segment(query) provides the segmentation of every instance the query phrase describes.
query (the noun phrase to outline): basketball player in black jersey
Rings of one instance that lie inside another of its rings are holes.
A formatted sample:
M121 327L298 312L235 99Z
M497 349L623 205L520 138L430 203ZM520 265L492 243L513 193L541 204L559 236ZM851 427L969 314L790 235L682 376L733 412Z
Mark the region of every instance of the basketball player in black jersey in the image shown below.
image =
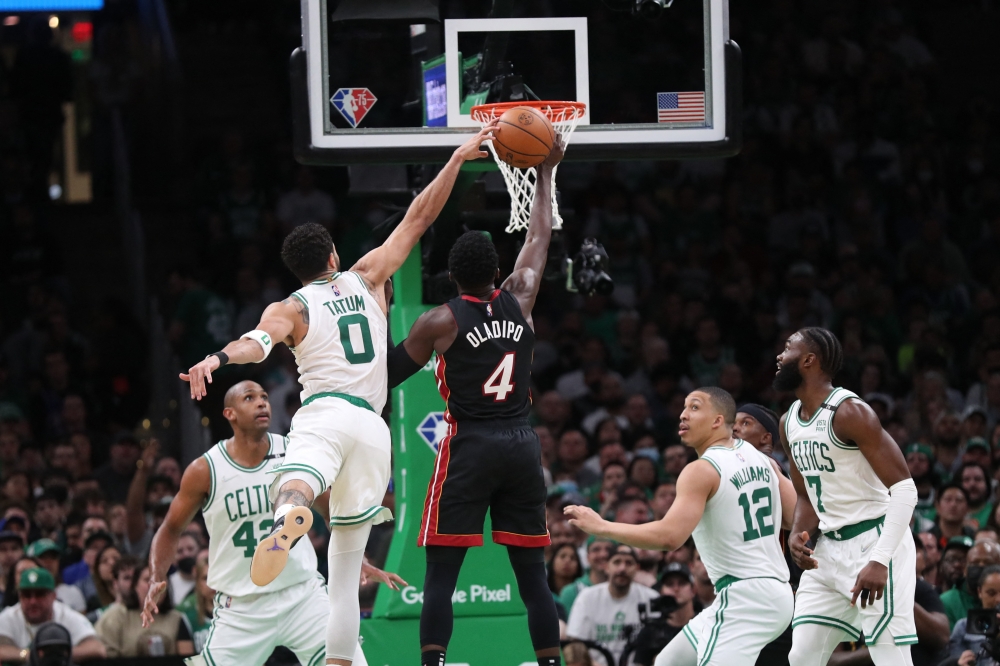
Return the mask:
M559 625L554 600L547 586L543 550L550 542L545 521L545 492L539 440L527 420L530 409L530 371L534 340L531 312L541 283L551 236L550 175L563 154L559 146L538 169L535 194L525 241L512 272L499 289L494 285L499 277L498 256L491 240L480 231L467 232L456 241L449 254L449 272L460 296L422 315L414 324L407 338L388 355L389 387L393 387L425 365L435 351L438 356L436 379L447 408L448 435L442 440L427 493L418 544L425 547L427 563L420 627L421 663L426 666L443 666L453 627L452 597L467 548L483 545L483 528L487 509L491 512L493 541L506 546L528 616L529 632L540 666L560 665Z

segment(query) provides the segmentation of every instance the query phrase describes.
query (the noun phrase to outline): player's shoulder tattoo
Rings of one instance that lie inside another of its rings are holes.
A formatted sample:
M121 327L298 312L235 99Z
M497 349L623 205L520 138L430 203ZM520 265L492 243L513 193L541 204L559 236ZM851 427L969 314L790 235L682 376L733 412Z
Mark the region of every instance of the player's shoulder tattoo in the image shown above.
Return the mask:
M303 322L307 325L310 323L309 310L307 303L297 298L291 296L281 301L282 304L288 305L292 305L302 318Z

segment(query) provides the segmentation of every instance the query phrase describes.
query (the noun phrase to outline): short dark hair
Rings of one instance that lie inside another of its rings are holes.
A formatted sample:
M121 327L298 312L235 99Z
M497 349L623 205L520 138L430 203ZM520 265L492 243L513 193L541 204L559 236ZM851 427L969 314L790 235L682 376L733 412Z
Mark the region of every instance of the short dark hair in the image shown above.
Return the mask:
M988 469L976 462L969 461L961 464L957 472L954 476L955 481L960 485L962 482L962 477L966 469L972 468L976 468L983 472L984 478L986 481L988 489L989 489L991 479L991 475Z
M112 566L112 574L115 579L124 571L129 570L134 570L139 564L139 560L133 556L125 554L121 556L117 562Z
M818 327L809 327L798 330L798 332L817 355L820 361L820 367L823 372L832 379L839 373L843 365L843 351L840 341L831 331Z
M710 386L695 389L695 391L704 393L708 395L713 405L720 414L723 415L725 423L730 426L734 425L737 411L735 401L730 393L722 388Z
M283 241L281 252L281 258L285 265L299 280L304 282L314 278L326 270L328 260L333 248L333 241L327 230L322 226L316 223L305 223L293 229Z
M493 284L499 264L499 259L497 251L491 239L483 231L468 231L457 239L450 250L448 260L448 269L456 283L464 288L473 288Z
M977 586L977 590L982 587L987 577L993 575L1000 574L1000 565L991 565L984 568L981 573L979 579Z
M967 504L969 500L968 494L964 488L959 483L952 481L942 487L939 494L937 496L936 501L941 501L943 498L945 493L950 489L955 489L961 493Z

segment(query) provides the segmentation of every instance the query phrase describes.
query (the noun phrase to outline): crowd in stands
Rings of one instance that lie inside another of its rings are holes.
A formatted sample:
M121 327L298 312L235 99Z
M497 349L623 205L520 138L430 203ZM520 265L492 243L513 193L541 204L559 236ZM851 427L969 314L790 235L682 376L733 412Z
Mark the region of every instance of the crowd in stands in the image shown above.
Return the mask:
M918 546L918 604L928 622L913 655L916 666L977 661L980 638L966 630L969 609L996 606L1000 596L1000 169L996 161L996 108L972 91L962 100L941 93L943 70L930 46L923 3L849 1L827 6L774 0L732 10L731 32L744 52L744 150L728 161L563 164L559 177L567 249L591 235L606 245L616 289L610 296L568 297L558 283L546 283L535 308L534 413L549 486L549 580L570 637L601 641L616 656L636 642L635 663L652 664L652 649L637 606L663 594L678 601L658 639L675 634L715 596L694 544L667 554L588 539L563 521L561 506L586 503L610 519L635 523L663 518L674 500L676 478L693 455L677 438L676 425L686 391L701 385L721 385L741 403L757 403L780 416L793 399L771 389L776 354L790 333L803 326L825 326L838 334L846 361L838 382L868 401L904 454L921 496L912 527ZM55 617L71 631L77 662L106 655L187 654L201 649L213 607L206 581L206 533L196 520L181 542L171 580L172 612L164 610L153 631L140 629L137 608L148 583L148 544L180 482L181 462L158 451L155 431L141 427L149 394L144 331L119 302L99 300L84 312L60 258L70 251L46 227L45 192L36 187L38 147L20 140L53 106L19 89L16 62L0 76L0 232L0 271L7 286L0 298L0 661L7 646L24 646L27 627ZM284 298L296 286L275 252L283 234L307 220L328 225L346 265L371 245L372 229L390 213L375 199L344 196L343 186L314 170L262 156L251 133L232 130L191 175L199 183L189 218L198 231L196 250L157 281L171 341L181 367L187 367L253 326L267 303ZM299 400L294 360L282 346L262 365L230 373L228 383L252 374L270 391L274 432L286 432ZM740 429L787 467L767 414ZM202 406L216 439L226 436L219 389ZM516 239L494 232L505 271L512 265ZM567 648L566 664L588 664L589 651ZM832 660L856 658L862 648L852 643ZM383 562L385 538L372 561Z

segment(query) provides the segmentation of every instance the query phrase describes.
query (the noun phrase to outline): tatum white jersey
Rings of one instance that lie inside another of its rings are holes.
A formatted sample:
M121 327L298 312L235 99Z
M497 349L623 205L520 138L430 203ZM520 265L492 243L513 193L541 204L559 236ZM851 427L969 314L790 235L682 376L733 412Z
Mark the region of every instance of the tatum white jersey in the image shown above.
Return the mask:
M845 400L858 398L856 394L842 388L835 388L808 422L801 417L801 401L794 401L785 417L785 432L789 445L791 459L803 477L810 501L819 519L820 529L824 532L833 532L843 527L883 516L889 503L889 493L855 443L839 441L833 430L834 413Z
M781 505L778 479L769 459L743 440L735 440L735 447L712 446L700 457L715 466L721 478L718 490L707 503L705 511L692 535L710 578L717 588L735 579L758 578L775 578L783 582L788 582L789 572L780 545Z
M280 575L271 583L263 587L257 586L250 581L250 563L258 542L269 534L273 523L273 513L268 497L268 489L274 477L268 472L282 465L288 438L269 434L271 446L268 454L260 465L252 469L240 466L231 458L226 448L226 440L219 442L204 454L211 471L211 489L202 511L210 538L208 586L219 592L234 597L278 591L317 576L317 557L311 544L301 544L290 551L288 563Z
M293 349L300 375L299 380L303 388L301 395L303 404L320 395L341 394L365 401L377 415L382 412L387 396L387 321L378 303L368 289L360 275L350 272L343 272L310 284L291 294L308 307L309 326L305 338Z

